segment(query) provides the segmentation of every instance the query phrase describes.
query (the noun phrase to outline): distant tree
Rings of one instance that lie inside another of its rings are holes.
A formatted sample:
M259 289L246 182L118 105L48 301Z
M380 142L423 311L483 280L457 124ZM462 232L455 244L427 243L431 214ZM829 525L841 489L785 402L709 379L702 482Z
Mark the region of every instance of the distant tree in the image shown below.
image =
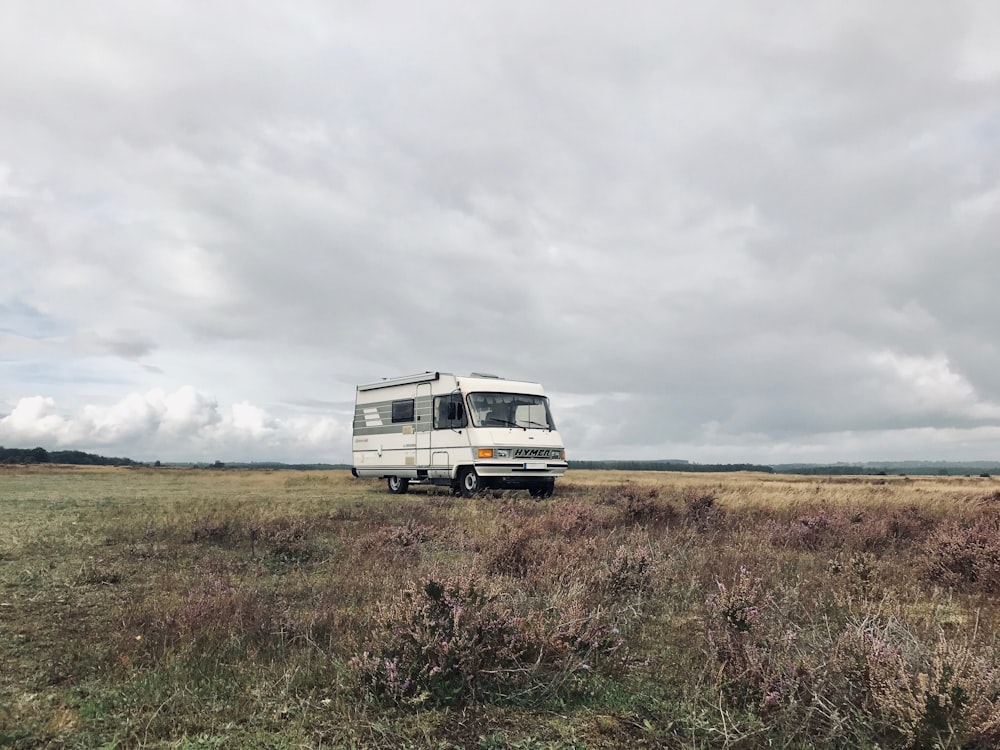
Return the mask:
M124 458L106 457L74 450L63 450L50 452L40 446L33 449L23 449L5 448L0 445L0 463L13 464L27 464L50 463L77 465L102 465L125 466L137 465L132 459Z

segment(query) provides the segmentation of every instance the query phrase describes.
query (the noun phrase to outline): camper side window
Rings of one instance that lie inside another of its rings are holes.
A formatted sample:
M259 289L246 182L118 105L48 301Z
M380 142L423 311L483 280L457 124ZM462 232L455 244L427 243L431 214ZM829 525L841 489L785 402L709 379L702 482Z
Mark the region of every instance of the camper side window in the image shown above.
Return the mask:
M434 400L434 419L433 428L438 429L459 429L467 426L467 419L463 402L460 394L450 394L446 396L437 396Z
M414 422L414 399L392 401L392 423L407 422Z

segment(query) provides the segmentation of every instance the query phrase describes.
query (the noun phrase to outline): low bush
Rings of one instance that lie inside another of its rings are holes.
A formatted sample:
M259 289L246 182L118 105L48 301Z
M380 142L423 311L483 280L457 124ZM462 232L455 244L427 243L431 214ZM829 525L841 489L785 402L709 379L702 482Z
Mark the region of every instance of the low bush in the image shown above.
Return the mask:
M717 688L731 706L749 712L785 737L836 746L874 743L887 748L959 747L974 750L997 747L1000 740L1000 673L986 648L975 651L970 644L950 642L941 635L929 645L898 616L879 612L875 604L844 620L843 626L833 627L835 619L815 625L798 620L801 614L784 593L782 607L760 579L743 566L729 584L717 582L717 591L706 602L706 641L719 664Z
M373 537L377 546L413 547L429 540L433 531L426 525L411 519L404 524L400 525L389 525L378 530Z
M715 495L709 492L689 491L683 494L683 520L686 525L700 532L705 532L720 522L723 515L721 510L716 504Z
M584 534L592 534L600 531L607 526L607 519L598 506L578 500L553 503L545 519L545 529L551 533L572 537Z
M627 543L618 546L608 565L606 588L611 597L615 599L626 599L648 593L653 583L653 554L649 547L641 544Z
M617 517L614 521L614 525L666 526L677 520L678 511L670 502L660 497L660 488L653 486L625 483L601 488L597 495L598 504L612 506L617 509Z
M823 512L818 514L800 517L785 523L772 522L770 538L773 545L801 551L815 551L822 548L830 548L842 546L844 540L843 529L843 519Z
M495 579L470 576L437 576L424 578L409 587L389 605L368 649L350 661L366 694L395 703L453 704L474 701L527 701L544 696L588 677L623 646L618 632L600 610L587 612L532 609L524 598L503 590Z
M495 534L480 545L479 556L487 573L493 575L504 575L522 579L533 569L537 569L541 561L535 547L536 534L532 530L521 527L504 526Z
M992 514L978 517L971 523L948 522L938 527L928 538L923 548L923 556L926 576L931 580L966 591L972 591L992 595L1000 593L1000 516Z
M250 641L266 640L269 634L280 629L275 623L285 609L270 598L262 598L259 592L230 578L222 576L211 576L202 583L189 589L176 602L153 596L143 602L136 603L125 616L129 633L136 633L150 645L170 646L185 642L220 643L237 636Z

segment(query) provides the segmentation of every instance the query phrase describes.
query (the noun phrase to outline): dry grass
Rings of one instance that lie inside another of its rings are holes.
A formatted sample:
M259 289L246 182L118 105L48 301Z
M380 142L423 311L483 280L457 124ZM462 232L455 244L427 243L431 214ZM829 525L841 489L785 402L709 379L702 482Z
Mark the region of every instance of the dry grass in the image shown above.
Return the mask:
M469 501L426 489L392 497L379 482L352 479L347 473L0 466L0 747L621 747L995 747L1000 741L1000 679L996 671L1000 563L998 486L991 478L808 477L744 474L570 472L551 501L535 502L524 493L498 493Z

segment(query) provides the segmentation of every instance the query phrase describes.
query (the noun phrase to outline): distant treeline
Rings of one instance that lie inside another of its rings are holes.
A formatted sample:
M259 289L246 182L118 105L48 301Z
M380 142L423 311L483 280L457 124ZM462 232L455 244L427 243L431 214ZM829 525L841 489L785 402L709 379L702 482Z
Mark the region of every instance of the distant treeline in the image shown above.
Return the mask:
M831 476L848 475L887 474L886 470L870 468L857 465L834 464L836 465L809 465L779 466L774 469L775 473L786 474L813 475L827 475Z
M162 463L163 467L186 468L235 469L268 470L324 470L351 469L350 464L308 463L298 463L294 464L270 461L260 462L226 462L216 461L212 463ZM158 461L157 466L161 465Z
M987 477L1000 472L1000 462L982 462L915 461L883 462L876 463L820 465L816 464L779 464L774 466L774 472L782 474L818 475L874 475L889 476L893 475L904 476L910 475L917 476L971 476L976 475Z
M590 470L654 471L695 472L730 472L747 471L773 473L774 469L770 466L743 463L739 464L701 464L672 460L668 461L654 460L649 461L633 460L569 460L569 469Z
M0 464L43 464L47 463L58 464L89 465L118 466L132 466L141 464L128 458L106 457L74 450L49 451L40 447L28 449L5 448L0 445Z
M901 475L978 475L984 477L1000 473L1000 462L959 462L925 461L852 464L778 464L773 466L752 464L701 464L678 460L569 460L570 469L594 470L700 472L727 472L744 471L785 474L828 476Z

